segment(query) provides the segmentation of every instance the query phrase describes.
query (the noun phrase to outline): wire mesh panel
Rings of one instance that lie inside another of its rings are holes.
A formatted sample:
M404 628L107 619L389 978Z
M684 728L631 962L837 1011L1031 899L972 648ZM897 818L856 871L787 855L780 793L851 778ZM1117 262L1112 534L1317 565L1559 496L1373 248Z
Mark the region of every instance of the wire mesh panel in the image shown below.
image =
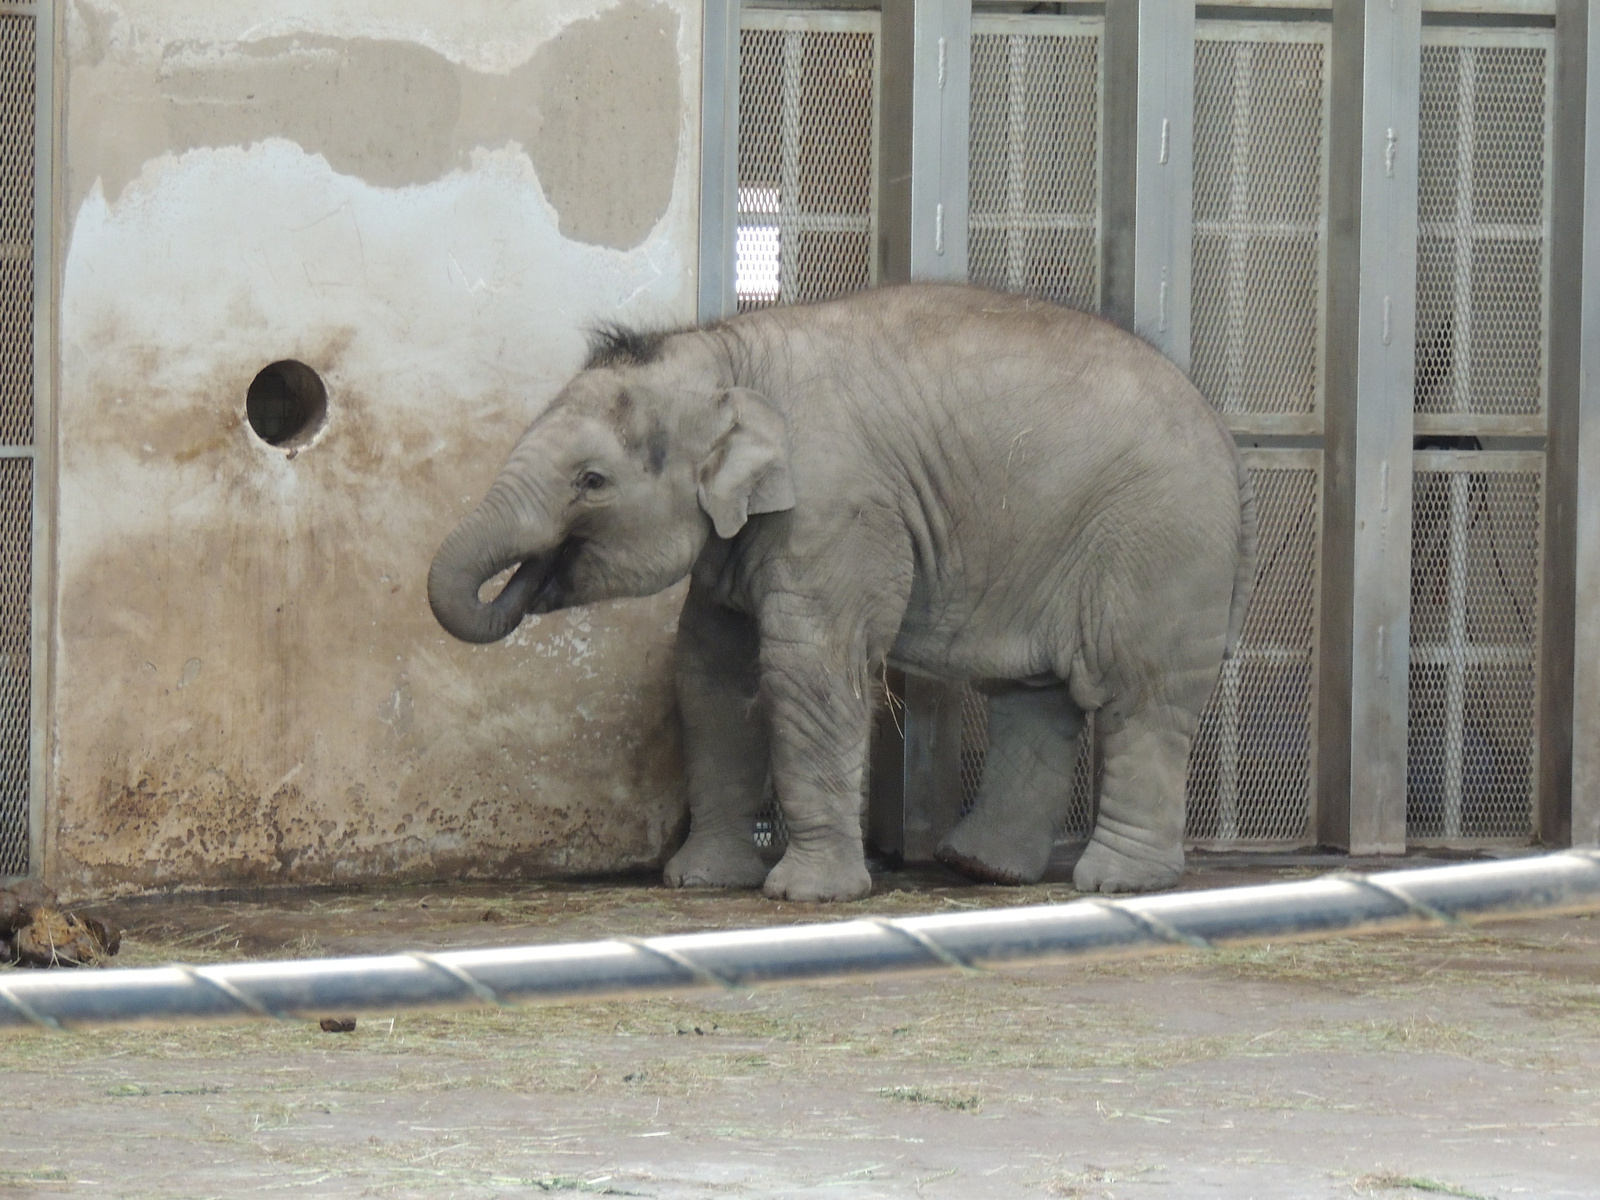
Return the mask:
M1189 764L1187 836L1202 845L1305 845L1312 841L1312 784L1315 774L1314 702L1316 682L1316 633L1320 598L1321 452L1313 450L1253 450L1244 452L1256 490L1259 526L1257 566L1254 589L1238 652L1223 664L1216 690L1201 717Z
M32 459L16 457L0 459L0 875L24 874L29 867L31 593L32 517Z
M1416 454L1413 500L1408 836L1413 841L1529 839L1532 834L1537 765L1536 708L1540 633L1543 455L1538 453L1431 451Z
M1200 22L1197 26L1195 61L1191 374L1198 387L1225 414L1235 431L1320 433L1325 305L1329 26L1315 22Z
M1551 102L1551 34L1546 31L1490 29L1429 29L1424 32L1419 141L1416 409L1419 430L1470 432L1541 432L1545 406Z
M1037 295L1089 311L1099 307L1101 70L1102 19L1044 16L974 17L972 38L969 185L969 275L972 280L1007 291Z
M32 462L25 449L33 440L34 387L33 220L34 201L35 17L14 11L0 16L0 259L0 446L24 451L21 455L0 458L0 876L26 873L30 865L30 731L32 504Z
M741 20L736 295L740 310L819 299L865 287L873 281L873 253L878 14L746 12Z
M970 686L961 688L961 740L960 763L963 813L970 812L976 801L987 750L988 718L987 697ZM1095 813L1094 729L1091 713L1080 736L1066 819L1059 836L1066 841L1086 840L1092 832Z
M33 170L35 21L32 16L0 15L0 194L0 445L26 445L32 442L33 408L33 306L32 283L34 178Z

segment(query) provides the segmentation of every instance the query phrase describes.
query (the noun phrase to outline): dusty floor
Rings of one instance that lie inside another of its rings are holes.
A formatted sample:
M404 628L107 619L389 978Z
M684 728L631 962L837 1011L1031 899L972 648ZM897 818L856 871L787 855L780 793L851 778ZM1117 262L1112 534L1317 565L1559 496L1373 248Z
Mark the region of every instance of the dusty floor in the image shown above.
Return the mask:
M978 977L931 977L497 1013L363 1019L353 1034L274 1024L11 1038L0 1097L0 1196L88 1194L134 1197L521 1197L560 1192L667 1197L1220 1197L1228 1200L1352 1196L1600 1197L1600 917L1570 917L1405 937L1370 938ZM1065 885L999 891L928 873L883 875L871 900L821 911L749 895L668 891L646 882L384 890L244 901L132 902L96 909L128 926L121 966L559 940L1067 899ZM1312 872L1308 865L1249 869L1217 859L1192 869L1186 885L1209 886Z

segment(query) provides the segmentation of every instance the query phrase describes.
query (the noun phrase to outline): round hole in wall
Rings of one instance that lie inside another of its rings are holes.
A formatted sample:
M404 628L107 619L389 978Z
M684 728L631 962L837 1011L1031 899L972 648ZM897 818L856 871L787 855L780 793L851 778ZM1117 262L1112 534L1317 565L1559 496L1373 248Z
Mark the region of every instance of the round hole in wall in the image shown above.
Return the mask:
M286 448L297 448L308 443L324 423L327 410L327 393L323 382L312 368L297 360L287 359L274 362L263 368L254 378L247 391L247 419L253 431L269 445Z

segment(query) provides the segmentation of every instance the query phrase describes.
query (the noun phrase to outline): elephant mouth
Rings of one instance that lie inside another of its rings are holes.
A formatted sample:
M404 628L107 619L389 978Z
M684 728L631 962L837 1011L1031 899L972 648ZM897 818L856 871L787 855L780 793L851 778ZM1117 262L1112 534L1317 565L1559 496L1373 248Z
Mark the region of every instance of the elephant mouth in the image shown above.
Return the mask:
M513 607L523 615L547 613L567 606L571 588L571 568L582 548L582 540L570 536L555 551L529 558L520 563L495 596L486 601L497 608Z

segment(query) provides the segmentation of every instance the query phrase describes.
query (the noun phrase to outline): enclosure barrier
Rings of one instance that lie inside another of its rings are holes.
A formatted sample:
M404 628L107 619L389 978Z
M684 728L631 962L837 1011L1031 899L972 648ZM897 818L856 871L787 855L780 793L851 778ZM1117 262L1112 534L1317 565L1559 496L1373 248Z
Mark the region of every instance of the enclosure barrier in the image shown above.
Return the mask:
M1177 893L1115 901L1088 898L1069 903L895 919L870 918L786 927L536 946L316 960L75 972L8 972L0 977L0 1029L39 1026L59 1030L95 1025L252 1018L294 1019L413 1009L509 1006L538 1001L613 999L707 987L727 988L941 969L977 972L986 967L1136 955L1186 947L1205 949L1250 942L1293 940L1529 915L1600 911L1600 852L1576 850L1521 859L1361 875L1342 872L1307 881Z

